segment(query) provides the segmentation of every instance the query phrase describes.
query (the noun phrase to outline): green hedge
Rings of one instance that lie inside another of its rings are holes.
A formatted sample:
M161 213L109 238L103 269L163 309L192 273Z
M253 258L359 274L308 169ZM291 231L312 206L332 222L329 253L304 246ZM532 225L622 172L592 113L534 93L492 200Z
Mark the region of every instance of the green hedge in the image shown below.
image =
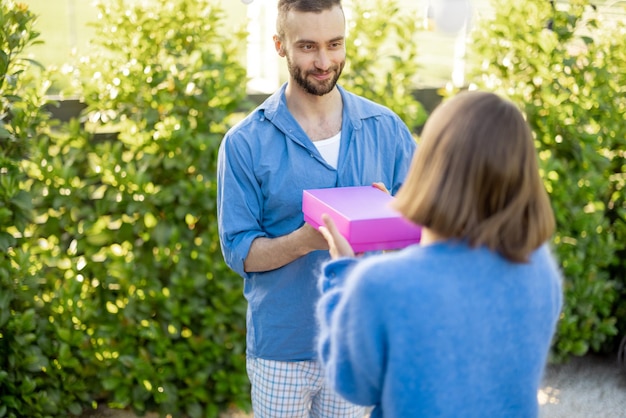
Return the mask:
M130 408L141 414L148 411L192 417L216 417L224 409L249 407L249 389L245 369L245 308L240 279L224 265L217 239L215 212L215 178L217 146L237 111L246 105L246 70L238 63L245 34L224 26L224 12L210 1L162 1L130 7L120 0L99 5L102 19L96 22L95 53L76 66L75 79L91 118L57 126L37 124L20 118L19 108L29 105L44 115L45 104L17 98L11 103L11 119L2 132L11 132L15 143L27 150L27 159L14 161L10 172L13 188L3 188L3 225L16 225L0 232L11 259L2 258L2 304L0 416L76 416L102 402L114 408ZM16 30L14 22L3 22L3 29L12 37L36 35L33 15L22 5L20 9L29 22ZM97 135L105 126L120 132L113 140ZM9 69L7 76L26 80L26 74ZM2 10L13 21L25 20ZM17 8L13 3L6 3L7 11ZM25 129L38 133L25 138ZM5 207L24 209L6 213ZM43 78L33 80L44 87Z
M46 261L46 276L56 276L63 291L63 316L75 324L68 334L70 344L78 343L82 354L96 363L100 398L115 408L130 407L138 413L149 411L194 417L215 416L231 406L247 408L249 387L245 373L245 308L240 279L224 265L217 239L215 205L216 150L237 109L245 105L245 69L238 63L239 53L244 50L244 34L224 26L224 11L211 1L161 0L142 5L118 1L98 5L101 18L95 25L94 54L84 58L76 74L87 110L86 130L75 121L68 133L37 144L39 153L29 173L39 197L35 206L41 210L36 234L47 243L37 256ZM120 132L116 140L97 141L89 133L112 127ZM51 169L41 169L43 160L48 160Z
M625 287L626 281L626 205L624 189L626 178L625 152L626 148L626 27L623 20L610 19L588 0L575 0L567 3L532 0L521 2L493 0L494 18L480 21L472 36L470 44L474 71L469 80L477 85L509 96L523 108L535 133L545 183L551 197L557 220L557 229L554 239L555 248L565 277L565 304L554 345L554 360L563 360L572 355L611 350L626 331Z
M418 63L419 53L419 42L416 36L425 29L420 25L418 10L407 10L401 7L398 0L355 0L346 2L346 8L350 7L351 16L348 22L348 37L346 66L340 81L343 86L355 93L389 107L401 117L412 132L418 132L425 122L428 115L425 107L414 95L416 76L421 69Z
M53 417L80 411L81 382L72 379L73 369L67 362L65 347L56 339L60 324L54 321L53 308L47 303L54 295L54 290L40 275L32 250L33 193L24 186L27 176L23 169L23 162L30 157L33 144L44 137L44 127L50 123L42 109L45 102L46 75L38 71L38 63L24 58L24 49L38 42L39 35L34 27L36 17L23 5L4 0L0 5L0 310L0 417Z

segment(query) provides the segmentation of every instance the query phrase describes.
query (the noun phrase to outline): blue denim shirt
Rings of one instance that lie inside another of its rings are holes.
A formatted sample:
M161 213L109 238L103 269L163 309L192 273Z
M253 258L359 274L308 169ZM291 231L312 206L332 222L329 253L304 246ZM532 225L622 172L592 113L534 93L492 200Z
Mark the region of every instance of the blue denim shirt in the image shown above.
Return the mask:
M328 164L288 110L284 94L286 84L226 134L220 146L218 158L218 224L221 248L227 265L244 278L244 295L248 301L247 324L247 355L271 360L290 361L316 359L315 341L316 335L315 305L320 296L316 285L321 266L329 257L328 251L315 251L275 270L257 273L245 273L243 265L253 240L259 237L275 238L292 232L303 225L302 194L304 189L367 185L381 181L395 195L407 173L416 145L415 139L398 116L386 108L339 88L343 102L343 120L337 170Z

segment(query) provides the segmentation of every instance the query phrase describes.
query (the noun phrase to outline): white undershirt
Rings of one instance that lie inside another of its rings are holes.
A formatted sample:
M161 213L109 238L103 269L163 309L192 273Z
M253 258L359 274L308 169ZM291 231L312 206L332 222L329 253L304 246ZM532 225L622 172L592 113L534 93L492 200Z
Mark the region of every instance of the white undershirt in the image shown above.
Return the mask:
M313 142L316 146L318 150L327 163L336 169L337 167L340 146L341 132L340 130L336 135L327 139L315 141Z

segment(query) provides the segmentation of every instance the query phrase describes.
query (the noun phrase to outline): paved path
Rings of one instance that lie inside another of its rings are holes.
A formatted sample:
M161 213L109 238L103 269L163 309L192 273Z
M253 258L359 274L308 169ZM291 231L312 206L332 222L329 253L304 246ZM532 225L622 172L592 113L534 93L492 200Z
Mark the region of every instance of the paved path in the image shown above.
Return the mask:
M540 418L626 418L626 369L620 367L615 355L610 356L592 355L572 358L567 364L548 367L538 397L541 407Z

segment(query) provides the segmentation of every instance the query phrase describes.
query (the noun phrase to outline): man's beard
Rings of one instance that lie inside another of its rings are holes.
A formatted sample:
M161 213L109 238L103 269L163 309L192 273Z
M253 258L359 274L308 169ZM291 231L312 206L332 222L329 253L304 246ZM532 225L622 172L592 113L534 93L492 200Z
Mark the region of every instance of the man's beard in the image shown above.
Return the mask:
M310 74L314 74L316 72L309 72L305 74L300 67L292 65L291 61L287 57L288 69L290 74L296 83L308 93L313 95L322 96L331 92L334 88L341 74L345 64L344 62L335 67L330 69L330 71L335 70L334 77L323 82L318 82L316 83L308 80L306 76Z

